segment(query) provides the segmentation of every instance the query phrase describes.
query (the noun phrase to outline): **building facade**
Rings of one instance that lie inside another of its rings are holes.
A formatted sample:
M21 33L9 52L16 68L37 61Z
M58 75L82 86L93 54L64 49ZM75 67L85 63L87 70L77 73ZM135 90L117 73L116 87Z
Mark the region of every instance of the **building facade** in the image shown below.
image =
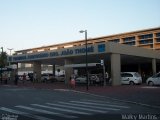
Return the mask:
M137 71L141 71L141 68L144 68L144 66L150 64L151 67L146 68L151 69L152 73L156 73L158 68L159 71L160 55L159 51L160 49L160 27L158 28L154 28L125 33L106 36L89 39L87 41L88 46L87 50L88 54L88 62L91 63L97 63L102 59L104 59L105 64L110 72L113 82L114 85L119 85L120 83L120 73L122 69L122 66L127 65L137 65ZM29 63L33 64L33 71L36 71L39 75L39 79L41 75L41 66L42 64L55 66L56 65L62 65L64 66L70 64L78 64L85 63L85 57L84 57L86 52L85 45L85 40L77 40L79 41L69 42L65 43L34 48L16 51L16 54L10 57L9 56L9 61L13 63ZM69 78L73 71L73 68L67 68L65 72L66 74L66 84L69 80ZM53 68L53 72L55 70L54 66Z

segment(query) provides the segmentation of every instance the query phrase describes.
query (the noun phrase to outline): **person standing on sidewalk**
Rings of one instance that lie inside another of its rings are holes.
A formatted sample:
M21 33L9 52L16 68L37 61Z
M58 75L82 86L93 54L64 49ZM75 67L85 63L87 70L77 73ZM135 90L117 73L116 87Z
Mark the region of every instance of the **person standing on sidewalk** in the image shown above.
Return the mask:
M23 79L23 85L25 83L26 79L26 74L24 72L23 76L22 81Z
M18 74L15 74L15 82L14 80L15 84L15 85L19 85L18 84L19 77Z
M34 72L33 77L33 82L35 83L37 80L37 76L36 72Z
M76 77L74 74L72 76L71 74L70 81L71 88L75 88L75 81Z

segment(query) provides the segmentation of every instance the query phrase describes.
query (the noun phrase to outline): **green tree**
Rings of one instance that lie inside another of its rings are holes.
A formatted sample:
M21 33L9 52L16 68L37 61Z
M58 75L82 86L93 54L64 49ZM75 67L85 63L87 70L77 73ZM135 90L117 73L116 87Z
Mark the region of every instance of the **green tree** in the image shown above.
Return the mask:
M4 52L2 53L1 51L0 56L0 67L4 67L8 65L7 60L7 56L8 56L6 52Z

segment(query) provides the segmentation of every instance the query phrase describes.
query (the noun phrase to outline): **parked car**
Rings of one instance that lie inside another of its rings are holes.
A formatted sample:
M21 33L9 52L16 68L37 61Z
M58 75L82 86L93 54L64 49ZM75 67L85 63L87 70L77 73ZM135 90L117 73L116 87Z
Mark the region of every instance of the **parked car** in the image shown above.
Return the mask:
M132 85L137 84L141 84L142 82L142 78L140 74L136 72L122 72L121 75L121 83L124 84L128 84Z
M84 75L85 76L80 76L75 79L76 84L77 83L81 83L80 84L82 83L86 83L86 76Z
M96 74L89 74L89 79L88 77L89 82L88 80L89 84L93 84L100 83L101 82L101 78L100 75ZM82 76L76 77L75 81L77 82L75 83L86 83L86 75L84 75Z
M160 72L156 74L151 77L148 78L146 82L147 84L147 85L151 86L156 85L160 85Z
M41 77L42 82L48 82L48 81L52 82L56 81L56 80L53 75L54 74L44 73L46 74L42 74Z
M21 80L22 82L23 78L23 75L17 75L19 76L19 80ZM28 75L26 75L26 81L29 81L30 79Z
M90 77L89 78L90 82L94 84L95 83L99 83L100 81L100 79L98 75L96 74L92 74L88 76Z

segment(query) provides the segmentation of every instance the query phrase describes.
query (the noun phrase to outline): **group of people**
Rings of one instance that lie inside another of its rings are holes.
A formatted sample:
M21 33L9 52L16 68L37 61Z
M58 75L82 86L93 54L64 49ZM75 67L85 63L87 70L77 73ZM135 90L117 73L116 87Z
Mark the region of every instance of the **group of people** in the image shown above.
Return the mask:
M30 81L35 82L37 81L37 76L36 72L32 74L28 74L28 76L30 80ZM17 85L19 80L20 80L20 78L18 74L15 74L15 80L14 81L15 85ZM25 72L21 77L23 77L21 79L23 83L24 84L27 79L27 76Z
M4 84L7 84L10 79L10 72L4 72L0 74L0 81L2 82L0 82L2 85L4 81Z

